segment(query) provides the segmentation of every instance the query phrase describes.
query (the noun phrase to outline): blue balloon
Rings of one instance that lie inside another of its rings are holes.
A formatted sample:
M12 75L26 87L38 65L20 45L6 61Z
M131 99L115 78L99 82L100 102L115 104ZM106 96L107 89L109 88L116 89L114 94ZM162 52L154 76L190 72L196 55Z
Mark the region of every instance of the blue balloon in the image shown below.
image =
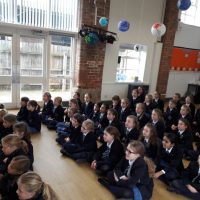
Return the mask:
M189 8L191 5L191 0L179 0L177 3L178 10L179 9L183 11L184 11L188 9L189 9Z
M119 31L124 32L128 31L130 26L130 23L129 22L125 20L121 20L118 24L118 27Z
M108 24L108 19L105 17L101 17L99 21L99 24L103 27L107 26Z

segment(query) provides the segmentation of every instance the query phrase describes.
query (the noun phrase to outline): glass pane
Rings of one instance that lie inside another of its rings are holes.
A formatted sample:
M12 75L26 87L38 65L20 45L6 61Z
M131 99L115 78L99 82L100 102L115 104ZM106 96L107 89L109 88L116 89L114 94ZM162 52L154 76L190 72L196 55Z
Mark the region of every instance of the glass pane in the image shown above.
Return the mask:
M20 98L25 96L32 100L41 101L42 99L42 84L21 84L20 87Z
M25 37L21 37L20 40L20 68L21 76L40 76L40 78L43 74L43 47L44 39L32 38Z
M11 103L12 101L12 89L11 84L4 84L0 85L0 102L3 103Z
M49 81L49 90L53 98L56 98L54 97L58 96L62 97L63 100L69 100L70 96L71 98L70 91L71 81L69 79L55 78L50 78Z
M12 62L11 57L12 41L12 37L3 35L0 35L0 75L3 76L11 76L12 70Z
M71 71L71 38L66 36L52 36L51 43L51 56L50 75L53 76L58 76L56 75L62 76L66 76L70 75Z

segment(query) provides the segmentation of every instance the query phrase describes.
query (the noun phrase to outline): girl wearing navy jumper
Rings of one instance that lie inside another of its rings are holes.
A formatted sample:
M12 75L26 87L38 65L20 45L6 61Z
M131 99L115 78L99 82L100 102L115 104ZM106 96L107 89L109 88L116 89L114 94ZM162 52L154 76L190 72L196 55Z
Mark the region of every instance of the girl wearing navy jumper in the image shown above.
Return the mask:
M43 95L43 102L44 100L43 108L41 114L42 119L42 123L46 124L46 123L48 119L52 114L53 108L54 107L53 102L51 99L51 94L49 92L45 92Z
M183 169L182 157L183 159L182 152L178 147L176 144L176 135L173 133L165 133L165 134L162 141L163 148L162 146L159 156L157 160L156 167L156 172L154 176L155 178L159 178L160 179L167 184L176 179L180 176L180 174L184 168Z
M61 150L61 152L62 154L70 157L73 159L78 161L84 159L90 162L97 148L96 139L94 132L94 124L91 120L87 119L82 123L81 132L74 142L68 142L64 144Z
M163 119L162 112L158 109L153 109L151 117L151 121L150 121L155 128L157 133L157 136L162 140L164 134L165 128L164 120Z
M164 101L160 98L161 96L159 92L155 91L154 93L153 106L155 108L160 109L163 113L164 109Z
M152 111L154 108L153 102L152 99L153 101L153 96L151 94L147 94L145 97L144 105L145 107L145 111L150 117L152 112Z
M175 101L171 99L168 104L168 106L166 110L166 112L164 112L164 117L166 129L166 132L170 132L172 131L171 127L174 123L177 124L178 116L179 115L178 111L176 107L176 103Z
M125 122L128 115L130 115L131 111L129 106L129 102L128 98L123 98L121 101L121 108L119 118L120 122L124 125Z
M138 94L138 90L137 89L133 89L132 92L132 97L133 98L129 99L130 103L130 107L132 112L135 112L136 104L139 103Z
M193 99L193 97L191 96L187 96L185 99L185 105L187 105L190 109L191 113L190 111L192 118L193 119L195 115L195 109L196 109L194 104L192 103Z
M136 106L136 112L134 114L137 118L139 123L139 127L140 129L144 127L145 125L149 120L149 118L145 112L145 107L143 103L138 103Z
M132 115L128 115L126 119L124 131L122 132L123 134L121 135L121 139L123 143L127 146L130 141L133 140L138 140L139 136L139 123L137 119L138 118Z
M157 134L155 128L151 123L147 123L144 127L142 131L142 133L139 139L144 145L145 149L145 156L152 159L155 163L156 161L156 160L159 155L160 150L161 146L161 141L157 136Z
M15 156L23 155L27 155L28 151L28 148L26 142L20 139L17 135L11 134L10 134L1 139L2 145L2 151L3 151L6 158L0 162L0 173L5 174L7 172L7 168L11 161Z
M28 132L33 133L35 133L40 132L41 128L41 119L38 113L37 109L38 105L36 101L34 100L30 100L27 105L27 108L29 112L28 117L26 121L28 125Z
M104 134L103 136L104 142L102 146L98 149L96 154L94 156L93 160L91 164L91 168L97 170L97 173L100 175L106 175L106 173L114 168L115 166L123 156L124 154L123 146L119 140L119 134L120 134L116 127L109 126L104 130Z
M0 198L4 200L14 200L18 199L17 192L16 194L17 188L17 180L20 176L30 170L30 161L28 157L24 156L17 156L13 158L8 166L8 169L6 174L1 178L0 185Z
M71 130L70 130L67 132L59 134L58 138L56 138L56 140L59 144L63 145L68 142L74 143L76 141L77 137L79 137L81 131L81 127L83 120L83 116L78 113L76 113L76 115L75 113L71 119L71 121L72 125Z
M19 111L17 115L17 121L26 121L26 119L28 115L27 104L29 100L29 98L27 97L22 97L21 100L20 104L21 104L20 110Z
M56 126L58 122L63 122L64 120L64 110L62 106L61 107L62 99L61 97L55 97L54 102L54 107L52 113L52 114L48 119L47 123L47 127L48 129L52 129L56 130Z
M116 110L119 117L120 114L121 108L121 101L119 96L118 95L114 95L112 98L112 104L110 108L112 108Z
M143 158L144 154L144 147L142 143L138 141L132 141L127 146L125 158L122 158L122 159L117 165L114 170L108 173L107 178L108 179L102 178L98 178L99 182L105 186L111 193L113 193L116 198L129 198L137 200L146 200L151 198L153 189L153 182L151 178L149 177L148 168L146 163Z
M15 124L13 128L13 134L17 135L19 138L26 142L28 148L28 152L27 156L29 157L31 164L30 168L31 167L32 170L32 165L34 161L33 146L30 138L30 134L27 129L27 124L24 122L19 122Z

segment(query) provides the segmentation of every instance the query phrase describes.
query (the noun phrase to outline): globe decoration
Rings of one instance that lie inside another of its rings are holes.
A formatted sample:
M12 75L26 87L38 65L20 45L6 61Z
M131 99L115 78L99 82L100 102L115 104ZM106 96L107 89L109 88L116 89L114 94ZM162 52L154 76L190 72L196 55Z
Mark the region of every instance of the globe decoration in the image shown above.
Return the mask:
M92 32L88 33L84 38L86 43L90 45L94 45L97 44L98 40L99 41L98 35L96 33Z
M121 20L118 24L118 27L119 31L124 32L128 31L130 26L130 23L129 22L125 20Z
M178 0L177 5L178 9L184 11L186 11L188 8L189 10L189 8L191 5L191 0Z
M102 27L106 27L108 24L108 19L106 17L102 17L99 19L99 23Z
M151 30L152 35L159 37L163 36L165 34L166 30L166 28L164 24L160 23L154 23L151 29Z

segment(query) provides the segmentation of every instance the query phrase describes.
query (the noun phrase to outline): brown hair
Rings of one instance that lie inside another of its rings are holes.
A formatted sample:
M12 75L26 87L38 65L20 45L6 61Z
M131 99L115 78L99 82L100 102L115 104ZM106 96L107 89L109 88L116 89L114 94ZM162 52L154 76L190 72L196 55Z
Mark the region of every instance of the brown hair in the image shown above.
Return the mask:
M51 99L51 95L50 92L46 92L42 95L45 96L46 96L50 99Z
M150 123L146 123L148 124L144 125L150 129L150 134L149 143L153 145L159 144L158 143L157 133L155 127ZM142 130L141 132L141 136L140 134L139 140L143 140L144 138Z
M70 102L76 105L78 110L79 108L79 107L77 99L74 98L70 99L69 104Z
M159 121L163 121L164 123L163 115L161 110L157 108L156 108L152 110L153 113L153 111L158 115L158 119Z
M20 155L22 156L17 156L12 159L9 165L11 169L14 169L16 174L20 175L21 174L25 173L26 172L30 169L30 161L28 157L26 156Z
M188 114L191 114L191 111L189 107L185 104L180 107L183 108L181 107L185 108Z
M132 119L135 124L135 128L139 130L139 122L136 116L132 115L130 115L126 117Z
M109 108L107 112L111 112L115 117L117 120L118 118L118 114L116 110L112 108L110 108L110 110Z
M28 147L26 142L20 139L17 135L11 134L10 134L6 136L1 139L2 145L4 145L4 144L9 146L12 147L16 147L18 149L22 149L26 154L28 151Z
M21 133L23 133L23 137L22 138L29 142L30 142L30 133L28 132L28 128L26 123L24 122L17 122L15 125L14 123L13 130L16 130L20 132Z
M119 139L120 137L120 133L118 129L116 127L112 126L109 126L105 128L104 132L106 132L111 135L114 136L114 139Z
M112 100L120 102L120 97L118 95L114 95L112 98Z
M138 154L142 157L144 157L145 152L145 148L142 142L134 140L132 141L128 144L133 151L134 149L134 153L137 154Z
M144 103L137 103L136 106L140 106L142 108L143 112L145 111L145 107Z
M124 100L126 103L127 104L129 105L130 103L128 98L122 98L121 101Z
M16 115L12 114L6 114L5 116L4 114L3 120L4 120L12 124L12 125L16 123Z
M21 184L25 190L26 191L30 193L35 193L35 197L42 193L42 196L44 200L57 200L56 194L55 193L51 187L47 184L43 182L41 178L37 173L33 172L27 172L19 177L18 181L17 182L19 188Z
M62 98L60 97L56 97L55 96L54 101L57 101L60 105L62 102Z

